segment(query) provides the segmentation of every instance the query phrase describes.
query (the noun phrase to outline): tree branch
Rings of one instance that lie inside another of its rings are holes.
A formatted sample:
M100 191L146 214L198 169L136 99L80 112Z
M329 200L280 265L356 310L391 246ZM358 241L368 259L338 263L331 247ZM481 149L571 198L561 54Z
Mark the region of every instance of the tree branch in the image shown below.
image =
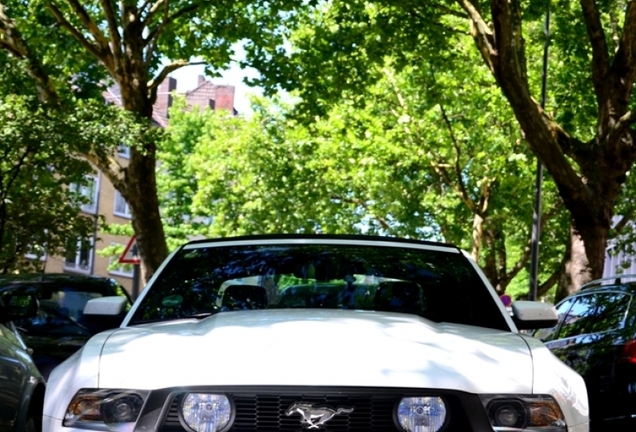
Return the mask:
M618 121L611 127L602 141L602 145L606 146L605 145L613 143L633 124L636 123L636 114L634 114L634 111L629 111L617 120Z
M441 102L439 105L444 122L449 132L455 151L454 169L457 178L457 182L459 190L459 194L462 198L462 199L473 213L483 218L484 216L481 211L477 206L468 193L464 183L460 165L461 149L453 130L451 123Z
M148 84L149 93L151 100L155 100L158 87L168 76L171 73L183 67L195 65L203 65L207 62L190 62L186 60L178 60L165 66L156 77L149 81Z
M528 233L528 239L524 248L521 256L502 280L504 280L506 285L519 274L520 271L526 268L531 256L531 246L532 240L530 235ZM556 216L562 205L562 201L558 201L550 210L544 213L541 218L541 231L546 227L548 222L555 216Z
M496 54L496 50L494 47L494 40L493 33L488 24L484 21L479 12L471 2L470 0L457 0L458 4L467 12L471 25L470 32L481 54L484 61L491 72L495 75L496 68L494 63Z
M166 11L169 7L169 0L157 0L150 8L144 19L144 24L149 24L152 20L154 16L158 11L161 7L165 7ZM143 4L143 9L145 9L151 1L146 1L144 5Z
M113 5L111 0L101 0L102 8L108 24L108 28L111 41L111 49L114 58L115 68L118 68L122 55L122 40L119 31L119 26Z
M476 9L469 0L457 0L468 13L474 25L473 37L477 43L487 64L514 112L517 120L525 136L528 146L550 172L559 188L561 195L567 197L566 205L576 219L584 211L590 198L585 185L569 159L565 155L565 149L572 149L572 140L546 112L532 96L529 89L526 71L524 43L521 30L521 12L518 0L491 0L491 15L493 20L492 31L484 22ZM484 47L490 48L486 53Z
M468 18L467 14L463 13L462 13L444 5L438 4L437 4L433 6L444 14L449 15L450 15L464 19Z
M165 12L163 21L154 30L153 29L145 40L145 42L148 47L146 53L146 57L145 61L148 66L151 63L160 35L170 25L178 18L196 10L199 6L199 3L182 8L171 16L167 16L168 11L167 6ZM146 23L150 24L146 19Z
M6 50L14 56L27 62L27 70L29 74L35 81L39 99L41 102L56 105L59 101L59 97L54 85L39 58L34 55L19 31L16 26L14 20L9 17L6 13L4 4L0 3L0 47Z
M438 21L432 20L428 17L425 17L418 12L412 9L408 10L408 14L416 18L429 25L441 28L447 32L459 34L464 35L468 34L464 31L448 26ZM460 17L466 18L466 16L459 14Z
M558 282L566 267L567 257L564 253L562 260L557 268L549 277L546 281L538 286L537 291L537 296L540 297L544 295Z
M609 53L604 30L601 21L600 13L597 7L595 0L580 0L580 2L586 27L592 50L592 79L595 90L598 108L602 111L605 117L609 114L604 108L606 104L608 96L608 77L610 65Z
M102 54L101 47L96 45L84 37L84 35L77 29L65 18L63 14L56 5L52 2L48 2L47 6L59 24L64 28L90 53L97 58L101 60L103 55Z
M82 154L92 165L96 167L110 180L114 187L124 195L126 191L126 185L125 178L126 168L121 165L114 157L101 155L90 152Z
M98 26L81 4L80 4L78 0L65 0L69 4L84 26L89 32L93 37L95 41L102 50L108 48L108 41ZM53 4L52 0L50 3Z
M159 24L151 31L146 39L146 43L150 46L152 46L154 52L154 46L156 46L156 41L164 30L176 20L185 15L196 10L200 7L200 3L198 2L184 7L171 15L164 18L162 22ZM143 24L149 27L151 16L150 11ZM154 5L162 4L168 0L160 0ZM147 54L147 59L151 58L151 56ZM167 9L167 2L166 7Z
M627 110L628 102L633 89L636 72L636 1L630 1L627 5L624 20L623 31L618 49L611 67L615 77L613 83L615 87L616 98L619 105L617 114L621 115Z

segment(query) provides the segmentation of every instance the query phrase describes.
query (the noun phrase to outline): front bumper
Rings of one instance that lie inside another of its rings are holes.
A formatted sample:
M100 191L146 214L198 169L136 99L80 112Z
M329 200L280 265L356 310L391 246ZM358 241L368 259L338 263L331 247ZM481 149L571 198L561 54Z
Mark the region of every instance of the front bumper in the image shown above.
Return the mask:
M163 389L150 392L134 431L177 432L189 432L180 419L179 410L181 401L187 392L225 393L232 401L236 413L228 432L296 432L304 428L299 415L290 415L285 412L296 402L312 403L317 406L340 407L354 407L352 412L336 416L329 420L327 430L334 432L364 431L373 432L402 432L395 419L395 409L402 397L417 396L441 396L448 407L449 419L442 432L488 432L493 431L482 402L477 395L459 391L427 389L381 388L303 387L277 386L241 387L216 386L208 387ZM85 432L85 429L62 427L61 420L45 416L43 422L43 432ZM586 424L569 425L568 432L588 432L590 427Z

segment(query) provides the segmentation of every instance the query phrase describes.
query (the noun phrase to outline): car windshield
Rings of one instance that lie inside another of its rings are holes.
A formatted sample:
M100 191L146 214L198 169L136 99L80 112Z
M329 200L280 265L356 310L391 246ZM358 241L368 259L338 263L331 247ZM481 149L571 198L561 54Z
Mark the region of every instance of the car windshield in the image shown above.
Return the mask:
M89 300L107 296L125 296L128 300L128 310L131 304L130 298L122 286L110 279L76 278L71 277L61 278L28 281L17 279L0 279L0 291L8 293L17 290L24 290L36 293L39 301L49 309L70 318L76 322L82 322L84 307Z
M313 244L202 246L178 251L145 294L129 323L131 325L157 321L187 318L202 318L221 312L292 308L315 309L348 309L415 314L434 321L466 324L508 330L509 328L489 291L466 258L455 249L442 250L433 248L389 247L378 245L337 244Z

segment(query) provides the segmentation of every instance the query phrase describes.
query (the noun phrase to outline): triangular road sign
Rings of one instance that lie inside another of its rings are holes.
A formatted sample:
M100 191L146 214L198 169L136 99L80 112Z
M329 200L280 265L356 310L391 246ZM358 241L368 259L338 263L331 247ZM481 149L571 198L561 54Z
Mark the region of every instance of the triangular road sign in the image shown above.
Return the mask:
M140 264L140 260L136 241L136 237L133 235L130 239L124 251L120 257L118 262L122 264Z

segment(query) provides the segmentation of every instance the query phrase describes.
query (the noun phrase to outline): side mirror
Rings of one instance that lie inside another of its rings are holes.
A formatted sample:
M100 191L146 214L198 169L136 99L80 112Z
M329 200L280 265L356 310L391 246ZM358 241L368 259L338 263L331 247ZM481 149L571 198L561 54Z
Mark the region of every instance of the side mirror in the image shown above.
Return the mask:
M511 304L513 320L519 330L529 330L553 327L557 324L558 316L555 306L551 304L532 301L516 301Z
M89 300L86 304L83 311L84 315L107 315L105 316L119 315L125 312L125 308L127 303L127 298L120 296L110 296L106 297L100 297Z
M5 323L12 321L35 317L37 315L39 308L38 300L36 295L31 293L15 293L4 296L0 304L0 322Z
M126 297L118 296L109 296L107 297L102 297L89 300L85 305L81 322L92 334L119 327L127 311L128 301Z

